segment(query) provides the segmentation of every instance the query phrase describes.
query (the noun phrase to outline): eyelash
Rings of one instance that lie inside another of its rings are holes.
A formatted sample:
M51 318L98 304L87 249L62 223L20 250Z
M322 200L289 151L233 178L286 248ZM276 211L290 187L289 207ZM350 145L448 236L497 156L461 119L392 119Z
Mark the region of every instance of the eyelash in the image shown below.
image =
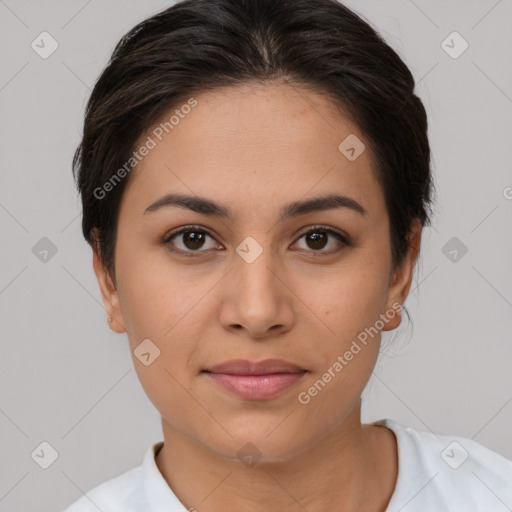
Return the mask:
M162 245L166 245L170 251L183 255L186 257L197 257L202 252L208 252L200 249L195 251L184 251L180 249L172 248L170 242L176 237L188 232L199 232L205 234L215 240L215 239L208 231L197 225L191 225L180 229L165 236L162 240ZM300 234L296 240L297 241L309 233L316 231L321 231L329 234L333 236L344 246L351 246L349 239L341 233L325 225L315 225ZM330 251L313 250L307 251L322 255L331 255L342 250L340 249L335 249Z

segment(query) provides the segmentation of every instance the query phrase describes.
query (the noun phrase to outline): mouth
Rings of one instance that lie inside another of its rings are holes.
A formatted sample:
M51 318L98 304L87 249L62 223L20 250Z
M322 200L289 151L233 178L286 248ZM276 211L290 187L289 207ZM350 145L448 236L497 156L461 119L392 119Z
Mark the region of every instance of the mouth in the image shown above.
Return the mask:
M263 400L273 398L294 386L308 371L292 363L276 359L269 359L258 362L254 362L246 360L232 360L210 367L202 372L225 390L242 398L250 400Z

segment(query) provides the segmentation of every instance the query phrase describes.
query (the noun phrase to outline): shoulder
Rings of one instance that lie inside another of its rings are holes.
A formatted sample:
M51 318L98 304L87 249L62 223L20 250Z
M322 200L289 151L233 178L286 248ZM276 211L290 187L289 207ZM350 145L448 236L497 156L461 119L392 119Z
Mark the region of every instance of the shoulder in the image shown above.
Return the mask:
M142 474L143 470L142 465L132 468L110 479L105 481L88 491L65 509L61 512L98 512L99 509L103 512L138 512L145 509L142 501L143 497L142 486Z
M397 438L399 466L397 484L390 505L386 512L393 512L408 504L407 511L432 510L438 512L456 510L470 510L474 512L500 512L510 511L512 506L512 461L471 439L458 436L441 435L404 426L390 419L384 419L374 423L391 429Z

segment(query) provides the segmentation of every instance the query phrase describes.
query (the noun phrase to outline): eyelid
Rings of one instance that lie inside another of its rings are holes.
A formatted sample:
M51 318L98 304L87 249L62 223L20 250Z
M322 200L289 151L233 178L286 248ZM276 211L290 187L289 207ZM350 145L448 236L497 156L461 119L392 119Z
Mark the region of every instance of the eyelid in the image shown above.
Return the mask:
M199 231L210 237L213 240L218 243L216 237L210 233L208 229L198 225L186 225L176 229L164 235L160 242L161 245L167 248L167 250L173 253L186 258L196 258L201 256L201 253L210 254L212 250L219 250L217 249L190 251L186 251L172 246L171 242L173 238L181 235L189 231Z
M319 224L320 225L314 225L310 226L303 231L301 231L295 236L299 238L312 231L319 230L325 231L336 235L340 237L345 244L350 245L350 240L349 236L333 227L327 225L323 225Z
M162 245L166 245L175 237L185 233L189 231L198 231L202 232L214 240L218 243L217 239L217 235L213 235L210 230L200 225L187 225L176 229L164 235L161 241ZM197 252L206 252L204 251L194 251ZM193 252L192 250L188 252Z

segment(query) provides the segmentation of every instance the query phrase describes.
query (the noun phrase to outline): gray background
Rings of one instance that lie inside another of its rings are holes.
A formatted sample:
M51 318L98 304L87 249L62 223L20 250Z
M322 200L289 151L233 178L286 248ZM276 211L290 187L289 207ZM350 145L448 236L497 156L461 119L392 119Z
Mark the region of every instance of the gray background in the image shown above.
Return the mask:
M75 0L44 1L0 0L0 103L1 121L0 226L1 231L0 300L2 357L0 363L0 512L60 510L93 486L140 463L148 445L162 438L158 413L146 397L136 377L125 336L112 333L107 325L91 263L91 251L81 237L79 203L71 177L71 157L80 137L85 100L118 39L137 22L171 4L163 1ZM406 321L388 338L389 347L364 394L364 421L388 417L417 429L471 438L511 459L512 398L510 333L512 326L512 199L512 138L512 0L446 1L367 0L346 2L375 26L406 61L419 83L417 91L428 109L438 202L433 227L424 230L421 261L407 303L414 325ZM42 59L30 46L42 31L50 32L60 46L48 59ZM47 469L40 468L30 454L45 440L58 452L58 459ZM470 44L468 50L455 60L440 45L455 30ZM42 237L48 237L58 250L45 264L31 250ZM447 258L447 243L458 245L458 261ZM461 258L461 243L469 250Z

